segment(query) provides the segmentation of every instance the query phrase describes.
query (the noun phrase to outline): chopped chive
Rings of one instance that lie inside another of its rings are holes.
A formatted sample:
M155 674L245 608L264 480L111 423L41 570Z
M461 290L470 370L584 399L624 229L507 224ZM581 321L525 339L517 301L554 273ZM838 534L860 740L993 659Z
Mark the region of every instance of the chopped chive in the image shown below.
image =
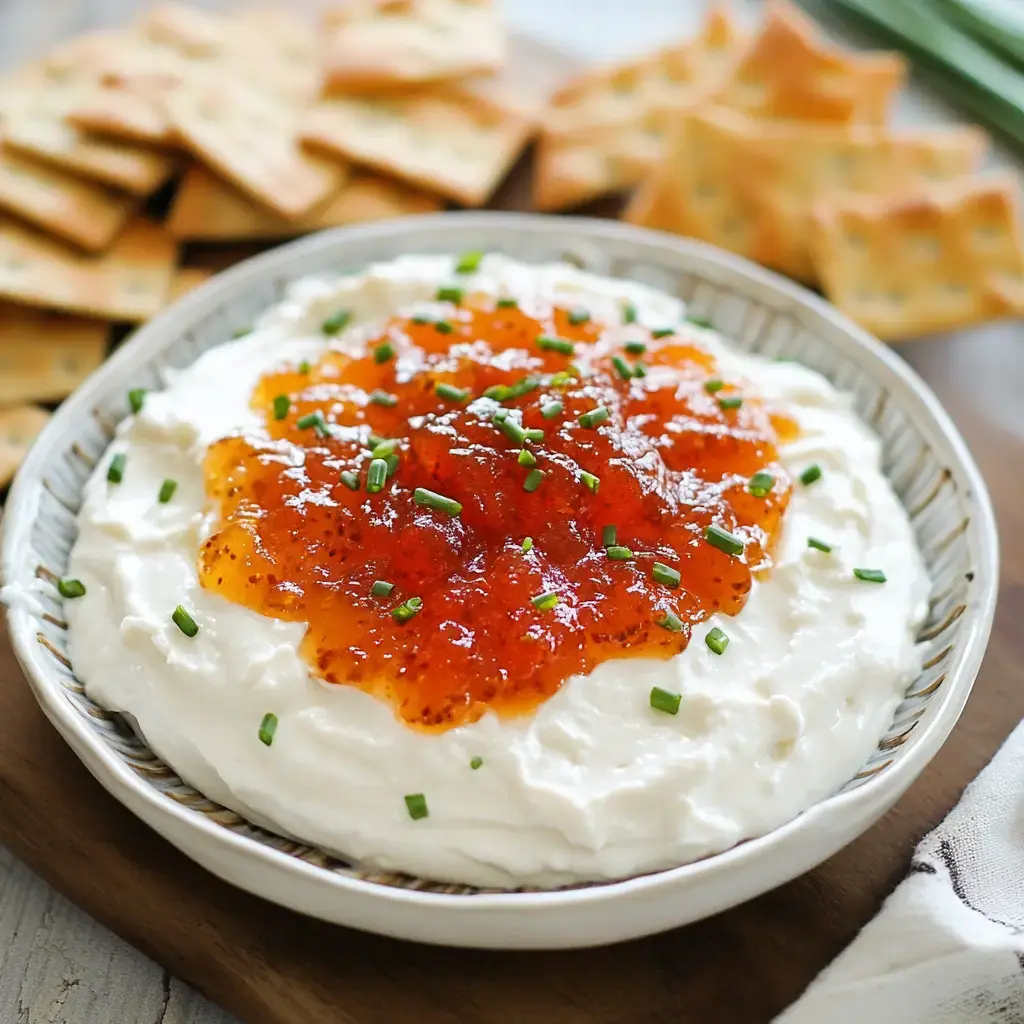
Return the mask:
M877 583L884 583L888 581L884 571L878 569L864 568L854 568L853 572L855 577L862 581Z
M396 352L393 344L389 341L385 341L374 348L373 353L374 359L377 364L382 364L387 362L395 356Z
M435 386L435 394L441 399L461 404L469 398L471 393L470 389L466 388L459 388L446 383L440 383Z
M425 796L421 793L406 795L404 798L408 813L412 820L417 820L425 818L429 816L428 808Z
M376 459L385 459L390 455L394 454L398 449L401 442L397 439L379 439L375 445L371 448L371 458Z
M711 320L702 316L692 316L688 315L685 319L693 325L707 329L714 329L714 326Z
M422 326L426 325L430 325L434 323L436 318L423 314L419 314L411 317L411 321L414 325L418 325Z
M243 326L233 330L231 336L234 340L251 334L253 330L253 326Z
M457 260L454 268L456 273L461 274L467 274L475 272L479 267L484 257L484 251L471 251L461 255Z
M422 608L422 599L418 597L411 597L402 604L393 609L391 613L394 620L400 624L404 624L414 617Z
M605 549L616 545L617 541L617 527L614 525L606 525L602 531L602 545Z
M530 442L538 442L544 439L544 431L540 428L530 428L526 430L526 439Z
M751 493L754 497L763 498L770 492L774 484L774 477L770 474L764 471L759 471L754 474L748 482L748 487Z
M414 500L418 505L442 512L453 517L459 517L463 507L461 503L456 500L424 488L415 488L414 493Z
M516 299L508 297L501 298L498 298L496 304L496 308L502 309L509 308L517 308L518 303Z
M579 479L582 484L593 494L598 493L600 482L599 478L595 475L586 471L581 471Z
M826 542L812 536L808 536L807 541L807 547L826 553L831 553L832 549L832 546Z
M347 326L351 319L351 313L347 310L339 310L326 318L321 325L321 330L323 334L331 336L338 334L343 328Z
M391 479L397 471L400 464L400 460L397 453L393 453L385 456L385 460L387 467L387 479Z
M526 467L531 468L537 465L537 460L535 455L527 449L523 449L518 453L517 460L519 465Z
M601 423L605 421L609 418L610 414L608 410L605 406L599 406L594 409L584 413L577 418L580 425L585 428L595 428Z
M290 400L288 396L283 394L276 396L273 400L273 415L276 420L282 420L286 418L290 409Z
M264 715L258 731L258 737L261 742L269 747L272 744L278 723L278 719L276 715L272 713L268 713Z
M714 627L705 635L705 641L706 645L711 651L717 655L722 655L729 644L729 637L719 627Z
M454 331L454 326L448 320L438 320L434 322L434 328L436 332L443 334L452 334Z
M654 562L652 569L652 576L655 581L669 587L678 587L682 578L679 570L659 562Z
M634 553L630 548L617 545L606 546L606 554L609 559L617 561L627 561L634 559Z
M611 360L613 367L621 378L627 380L632 379L633 375L633 369L620 355L614 355Z
M625 324L631 324L636 322L638 315L637 307L632 302L626 302L622 308L622 322Z
M638 361L633 368L633 374L634 378L642 378L646 377L647 373L646 367L642 362Z
M724 381L717 378L706 380L704 386L705 391L710 394L714 394L722 390L725 386Z
M296 422L296 427L301 430L313 429L321 437L328 435L329 431L322 412L319 410L301 416Z
M527 430L517 421L508 416L504 416L497 423L498 428L507 437L516 444L521 446L526 442L527 436Z
M548 611L554 608L559 602L559 595L555 592L546 592L531 598L531 603L538 611Z
M540 378L528 375L515 382L509 386L509 398L518 398L526 395L537 389L540 385Z
M390 408L395 407L398 403L398 397L382 390L376 389L369 394L369 399L370 404Z
M575 350L573 341L545 335L541 335L536 338L535 342L538 347L545 351L553 351L565 355L573 355Z
M353 491L358 491L360 486L360 480L358 472L349 470L345 471L340 474L340 479L344 486Z
M666 611L660 619L656 620L656 624L660 627L670 632L679 633L683 631L683 622L673 611Z
M723 410L734 410L740 408L743 403L743 398L739 396L726 396L718 399L718 405Z
M437 301L448 302L458 305L462 301L464 293L462 289L455 287L447 286L449 287L441 287L437 290L436 297Z
M112 458L107 470L107 481L114 483L122 483L124 472L126 466L127 456L123 453L119 453Z
M158 502L164 504L170 502L177 488L177 481L168 477L162 483L158 493Z
M653 339L660 339L675 334L676 332L674 328L659 328L650 330Z
M533 547L533 541L531 537L528 536L524 538L521 547L522 551L524 554L529 552Z
M822 477L822 470L818 464L812 464L805 469L800 475L800 480L803 485L810 485Z
M175 609L171 617L173 622L180 630L184 634L189 638L193 638L197 635L199 628L193 617L190 614L180 603Z
M532 469L525 479L523 486L524 490L531 493L537 490L541 483L545 475L543 471L536 469Z
M732 556L738 556L744 553L745 547L744 542L740 538L715 524L711 524L706 529L704 534L705 540L713 546Z
M367 448L371 451L379 445L387 441L388 439L371 432L368 436L365 443Z
M79 579L59 579L57 585L58 591L63 598L70 599L80 598L86 594L86 588Z
M368 493L379 493L383 488L387 478L387 463L384 458L373 458L369 465L367 473L366 489Z
M303 360L298 364L297 368L297 372L301 374L309 374L311 371L311 365L309 361Z
M499 409L492 417L492 422L499 424L505 421L509 415L509 410L503 409Z
M477 770L484 764L483 758L478 756L474 756L470 762L470 768L473 770Z
M681 701L681 694L675 693L656 686L650 690L650 706L654 709L672 715L677 715Z
M567 316L567 320L570 325L577 326L586 323L590 320L590 314L587 310L581 309L576 309L569 312Z
M147 393L146 389L140 388L128 390L128 400L132 413L138 414L144 405L145 397Z
M626 353L634 355L640 355L645 353L647 349L646 343L639 341L629 341L624 346Z
M558 371L550 379L550 386L554 388L563 388L577 379L571 371Z
M393 583L381 580L375 580L371 587L371 595L375 597L389 597L395 586Z
M544 419L551 419L557 416L562 412L564 407L562 402L558 401L545 402L541 407L541 414Z

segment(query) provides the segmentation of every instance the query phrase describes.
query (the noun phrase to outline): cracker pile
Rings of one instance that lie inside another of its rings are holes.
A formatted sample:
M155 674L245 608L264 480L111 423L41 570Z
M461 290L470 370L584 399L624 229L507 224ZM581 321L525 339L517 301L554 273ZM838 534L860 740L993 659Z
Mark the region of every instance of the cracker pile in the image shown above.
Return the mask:
M893 341L1024 312L1024 270L1018 209L1019 184L1008 176L977 174L989 142L980 130L959 127L911 131L890 126L890 113L907 71L902 56L844 51L828 43L809 19L788 2L772 2L760 27L748 39L724 3L712 7L698 36L636 61L582 74L554 95L537 148L534 185L537 207L558 210L617 190L633 190L624 218L631 222L705 240L817 287L842 310L883 339Z

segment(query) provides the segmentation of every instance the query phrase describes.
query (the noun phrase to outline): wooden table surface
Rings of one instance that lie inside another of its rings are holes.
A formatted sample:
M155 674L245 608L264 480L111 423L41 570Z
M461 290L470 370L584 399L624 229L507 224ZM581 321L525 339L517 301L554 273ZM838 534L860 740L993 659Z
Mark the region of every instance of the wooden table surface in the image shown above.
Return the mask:
M744 906L672 933L601 950L550 954L461 952L413 946L308 921L227 887L190 863L100 791L27 697L0 721L0 749L36 774L31 790L0 769L0 887L0 1023L9 1024L228 1024L237 1019L172 977L179 972L251 1024L315 1021L374 1024L418 1018L421 1024L470 1024L555 1021L576 1024L765 1022L787 1005L864 924L904 873L915 842L944 815L1024 713L1024 500L1020 482L1024 459L1024 337L1017 323L904 345L900 351L937 392L970 445L992 492L1002 532L1001 599L989 650L968 709L948 742L912 789L880 823L820 868ZM587 58L619 56L662 42L697 20L701 4L672 0L589 0L589 25L577 25L575 0L507 0L516 25ZM0 65L90 22L114 22L132 0L74 3L0 0ZM0 633L0 687L24 688L4 636ZM904 118L931 121L939 108L920 93L910 96ZM178 907L155 926L135 926L145 905ZM99 921L118 922L126 944L55 891L69 891ZM89 857L89 840L106 836L101 867ZM197 942L216 952L198 965L186 953ZM251 978L253 962L259 964L259 984ZM45 882L17 859L33 864Z

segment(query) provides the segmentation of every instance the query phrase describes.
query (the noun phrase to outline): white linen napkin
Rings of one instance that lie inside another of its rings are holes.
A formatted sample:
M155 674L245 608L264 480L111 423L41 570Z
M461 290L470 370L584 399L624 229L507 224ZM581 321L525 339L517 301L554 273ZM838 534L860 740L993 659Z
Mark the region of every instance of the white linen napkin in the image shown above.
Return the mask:
M775 1020L775 1024L1024 1024L1024 725L1023 721L943 822L918 845L908 875L854 941L813 983L798 1001Z

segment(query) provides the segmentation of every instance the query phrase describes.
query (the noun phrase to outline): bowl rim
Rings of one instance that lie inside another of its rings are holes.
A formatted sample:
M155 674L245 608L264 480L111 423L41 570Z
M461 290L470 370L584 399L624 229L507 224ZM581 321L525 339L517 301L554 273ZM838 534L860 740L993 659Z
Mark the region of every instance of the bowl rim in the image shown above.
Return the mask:
M26 543L34 511L33 493L44 469L51 445L67 422L89 415L100 392L149 360L150 351L176 323L217 307L220 296L237 294L251 278L288 277L288 265L304 254L337 248L340 254L350 241L441 227L499 233L504 227L562 229L598 246L607 238L667 247L699 264L710 265L786 299L796 317L804 313L842 332L855 348L884 365L931 419L931 433L940 436L967 484L964 497L973 505L970 527L978 583L964 617L971 616L959 660L945 680L943 700L903 756L853 790L829 795L780 827L701 860L626 879L585 883L577 887L534 891L483 891L467 895L395 887L323 868L225 828L169 798L137 776L76 713L41 653L29 611L17 605L6 610L12 646L40 707L104 787L135 813L134 802L144 800L151 815L174 818L181 826L245 858L261 861L266 868L296 871L331 887L425 909L447 907L472 916L499 908L516 912L607 902L627 894L652 893L751 866L766 850L810 828L840 829L839 822L854 813L880 815L912 783L947 738L967 701L989 638L998 590L998 539L995 516L986 485L965 443L933 392L907 363L827 302L804 287L744 259L704 243L609 220L504 212L449 211L326 230L263 252L221 272L144 324L61 405L34 443L9 492L0 551L0 583L16 577L18 547Z

